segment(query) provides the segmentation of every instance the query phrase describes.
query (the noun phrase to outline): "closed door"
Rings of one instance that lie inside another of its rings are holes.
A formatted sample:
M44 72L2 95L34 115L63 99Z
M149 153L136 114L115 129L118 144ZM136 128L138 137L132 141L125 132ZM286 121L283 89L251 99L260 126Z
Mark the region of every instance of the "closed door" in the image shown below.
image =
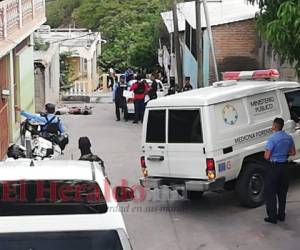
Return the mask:
M146 134L145 142L144 146L146 165L150 176L169 176L168 157L166 139L166 110L150 110L146 112L147 119L145 128Z
M3 89L8 89L8 86L7 61L6 57L0 59L0 159L3 159L6 153L8 146L9 141L8 134L8 107L7 100L6 98L2 98L1 94Z
M168 115L168 160L170 172L170 177L179 178L189 178L206 179L206 158L204 150L203 134L202 129L201 116L200 109L170 109Z

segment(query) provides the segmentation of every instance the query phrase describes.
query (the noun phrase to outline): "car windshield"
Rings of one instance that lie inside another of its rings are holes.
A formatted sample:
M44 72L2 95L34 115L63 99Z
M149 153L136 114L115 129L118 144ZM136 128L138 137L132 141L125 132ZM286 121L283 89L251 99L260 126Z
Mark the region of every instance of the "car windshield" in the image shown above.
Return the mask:
M35 181L0 181L0 216L38 215L74 214L107 213L107 205L101 189L97 183L93 181L63 180L39 180Z
M120 250L124 249L122 245L118 231L114 230L106 230L104 231L85 231L63 232L52 232L18 233L0 234L0 243L1 241L0 249L10 250L19 249L49 250L102 250L100 249Z

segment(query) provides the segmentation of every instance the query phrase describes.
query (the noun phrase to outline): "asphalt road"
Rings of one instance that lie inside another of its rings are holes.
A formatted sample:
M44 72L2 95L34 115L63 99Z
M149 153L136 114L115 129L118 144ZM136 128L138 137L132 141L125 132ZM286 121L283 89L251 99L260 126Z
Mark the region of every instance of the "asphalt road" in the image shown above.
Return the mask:
M78 140L79 136L87 136L91 139L93 146L93 152L100 156L105 162L106 168L113 186L120 185L122 178L126 180L129 186L135 187L137 196L135 201L121 205L125 221L134 250L200 250L204 249L216 250L235 249L294 250L299 249L300 235L300 177L296 178L291 186L288 198L286 222L275 225L267 224L263 221L265 214L265 208L248 209L241 207L236 200L233 192L226 191L206 193L201 200L194 202L182 199L176 193L165 190L161 192L153 191L147 191L143 200L140 199L141 195L138 191L138 179L141 175L139 160L141 139L141 124L136 125L131 122L115 122L114 108L113 104L95 104L94 113L90 116L78 116L66 115L62 117L70 137L70 143L65 152L64 159L79 159Z

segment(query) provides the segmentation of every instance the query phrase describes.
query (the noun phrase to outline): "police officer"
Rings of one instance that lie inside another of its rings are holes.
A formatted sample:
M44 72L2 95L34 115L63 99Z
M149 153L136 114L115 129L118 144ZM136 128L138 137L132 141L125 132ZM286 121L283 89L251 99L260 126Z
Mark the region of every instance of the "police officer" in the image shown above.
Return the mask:
M182 87L182 92L188 91L193 89L192 85L190 83L190 77L185 77L185 84L183 88Z
M149 95L150 100L157 99L157 94L158 84L156 80L156 76L153 72L151 75L151 80L152 82L150 87L148 91L148 97Z
M127 88L127 84L125 82L125 77L126 76L122 75L120 77L120 82L115 82L113 88L113 100L115 104L116 121L120 121L120 109L122 109L124 113L124 120L127 121L128 119L128 111L126 99L123 95L124 90L128 89Z
M92 153L91 148L91 143L88 137L80 137L78 143L81 155L79 159L79 160L83 161L98 162L102 168L103 174L106 175L105 172L105 168L104 163L102 159L96 155Z
M27 119L35 121L41 124L42 126L42 132L46 134L49 133L59 135L65 133L65 129L63 124L61 120L57 117L55 115L55 105L51 103L49 103L45 105L45 107L46 113L41 115L32 114L25 111L21 111L21 113L19 113ZM20 111L20 110L21 109L17 108L15 109Z
M276 224L277 220L284 221L285 219L285 215L286 199L289 186L288 159L289 156L293 156L296 154L294 142L292 137L282 130L284 126L284 120L281 118L276 118L273 122L272 129L274 132L272 136L268 139L265 148L264 158L268 161L266 172L265 197L266 195L266 208L268 217L264 218L265 222ZM277 197L278 199L278 211L277 208Z

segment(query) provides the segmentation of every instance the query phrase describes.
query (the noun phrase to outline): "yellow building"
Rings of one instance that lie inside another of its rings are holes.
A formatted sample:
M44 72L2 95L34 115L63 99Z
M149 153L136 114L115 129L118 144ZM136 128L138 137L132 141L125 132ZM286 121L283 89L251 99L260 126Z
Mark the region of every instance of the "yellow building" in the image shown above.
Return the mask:
M90 30L73 28L65 29L51 29L51 27L47 25L43 25L36 33L35 36L39 38L46 42L59 44L60 48L60 55L68 55L67 58L68 63L70 66L70 70L69 81L73 83L78 82L82 88L89 92L96 88L98 86L97 59L101 54L101 44L104 40L101 39L101 32L91 32Z

